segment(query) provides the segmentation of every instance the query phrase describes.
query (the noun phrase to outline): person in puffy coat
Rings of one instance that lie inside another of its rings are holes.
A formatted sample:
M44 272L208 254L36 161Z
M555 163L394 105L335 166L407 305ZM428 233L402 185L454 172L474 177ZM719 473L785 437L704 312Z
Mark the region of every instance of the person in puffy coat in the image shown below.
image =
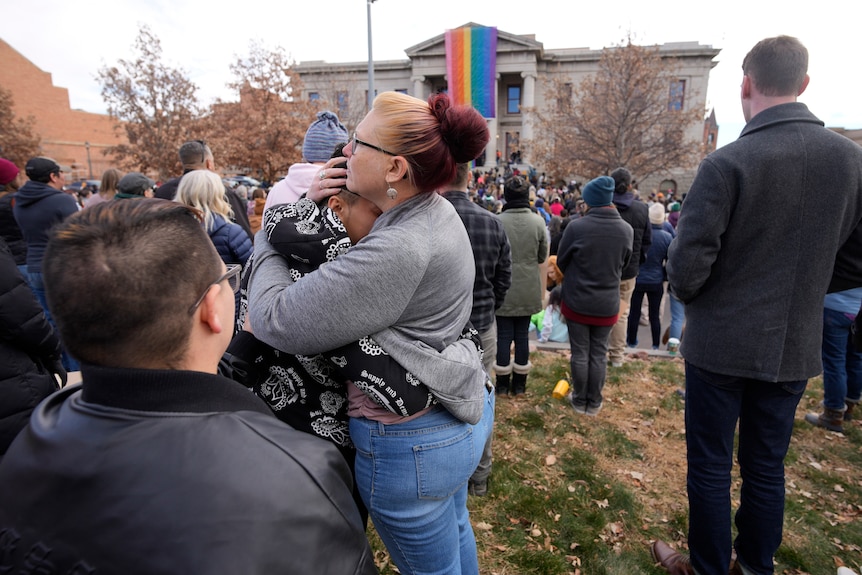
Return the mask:
M195 208L203 212L204 226L218 253L224 263L245 265L254 250L251 238L240 225L232 222L233 210L224 197L224 184L216 173L206 170L193 170L184 175L177 190L176 201ZM236 310L240 308L239 292L236 296Z
M512 270L511 286L506 294L503 304L496 312L496 320L498 329L496 362L495 366L497 395L506 396L510 392L516 397L525 393L527 378L532 366L529 360L529 333L530 317L544 308L540 264L547 260L549 250L547 230L543 219L531 210L529 203L529 182L522 177L514 176L506 181L504 189L505 206L500 217L511 248ZM514 363L509 355L514 342Z
M40 401L59 388L54 373L60 374L64 382L65 374L60 361L61 349L58 337L24 278L20 273L10 250L5 241L0 237L0 358L0 459L5 454L12 441L26 425L33 410Z

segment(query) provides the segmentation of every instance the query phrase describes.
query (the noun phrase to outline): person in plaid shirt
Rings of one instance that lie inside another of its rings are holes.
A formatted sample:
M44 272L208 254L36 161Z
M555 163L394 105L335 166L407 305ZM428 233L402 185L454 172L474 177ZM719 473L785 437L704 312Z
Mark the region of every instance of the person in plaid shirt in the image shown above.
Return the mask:
M467 192L470 175L469 164L463 163L458 165L455 179L441 195L451 202L467 230L475 260L476 274L473 290L473 305L470 319L473 326L478 332L482 344L485 369L490 374L496 356L497 336L495 312L502 304L511 283L511 256L509 243L501 222L497 216L471 201ZM491 448L492 432L486 443L481 460L468 485L468 493L481 496L487 494L487 479L490 474L492 461Z

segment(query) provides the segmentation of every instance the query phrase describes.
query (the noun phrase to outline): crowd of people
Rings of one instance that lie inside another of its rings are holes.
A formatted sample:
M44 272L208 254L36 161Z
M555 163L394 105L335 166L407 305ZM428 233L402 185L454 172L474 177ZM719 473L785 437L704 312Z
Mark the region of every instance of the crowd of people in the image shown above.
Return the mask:
M0 537L2 566L70 572L376 573L365 531L369 517L401 574L479 574L480 568L467 497L488 494L496 400L524 396L531 371L529 329L541 340L568 342L571 354L571 409L577 418L601 413L607 369L620 366L645 316L653 349L680 344L685 359L690 558L660 540L650 546L655 561L674 575L771 574L783 517L783 466L797 405L809 378L824 373L824 411L804 418L813 425L839 431L862 398L862 344L852 336L862 302L862 149L827 130L797 99L807 85L807 51L796 39L782 36L758 42L743 62L742 106L748 123L739 141L708 156L684 199L670 190L643 194L624 165L581 184L557 185L544 174L518 172L514 165L470 168L491 137L479 112L437 93L425 101L395 92L382 92L351 135L333 112L321 111L306 131L301 158L270 191L222 179L206 140L189 140L177 150L183 174L159 185L143 173L105 170L98 190L67 190L61 165L40 155L19 166L0 158L0 326L3 330L0 417ZM737 423L742 484L735 540L731 541L730 477ZM672 320L662 335L662 308L669 304ZM65 386L70 371L80 371L81 384Z

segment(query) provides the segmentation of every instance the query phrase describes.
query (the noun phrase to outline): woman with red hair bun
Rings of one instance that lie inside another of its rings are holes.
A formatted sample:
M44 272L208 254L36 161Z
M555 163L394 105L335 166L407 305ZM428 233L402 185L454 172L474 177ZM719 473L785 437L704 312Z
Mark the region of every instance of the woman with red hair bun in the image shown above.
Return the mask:
M469 238L453 206L435 191L454 180L457 165L479 157L490 138L485 119L472 107L452 105L445 93L431 96L427 102L397 92L381 93L343 151L347 161L347 188L375 204L381 212L370 233L346 253L293 283L283 262L262 233L256 236L254 262L249 284L249 315L254 334L269 345L292 354L317 354L373 335L366 354L388 354L430 389L437 403L417 414L403 418L381 408L365 391L363 381L353 381L348 390L351 438L357 449L355 472L357 485L377 530L401 573L479 574L476 546L466 506L468 480L478 463L493 420L494 397L476 342L460 335L469 324L475 268ZM327 180L325 167L319 179Z

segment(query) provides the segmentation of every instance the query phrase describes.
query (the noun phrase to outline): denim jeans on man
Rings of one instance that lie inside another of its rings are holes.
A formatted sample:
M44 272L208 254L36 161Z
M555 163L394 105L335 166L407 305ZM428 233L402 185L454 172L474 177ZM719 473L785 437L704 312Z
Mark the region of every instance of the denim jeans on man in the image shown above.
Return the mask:
M734 542L739 562L752 574L765 575L773 573L773 556L781 543L784 505L784 463L793 427L795 411L808 381L770 382L718 374L700 369L686 361L685 421L688 465L687 485L690 509L688 542L693 566L699 575L727 575L731 554L731 473L736 426L739 422L738 459L742 483L739 506L734 519L739 534Z
M854 318L843 312L824 307L822 354L823 370L824 398L823 405L828 409L844 411L845 401L858 402L862 396L862 353L856 350L851 340L850 328Z
M671 320L669 331L669 338L682 339L682 334L683 326L685 319L685 307L684 303L671 293L668 293L670 302Z
M41 272L27 272L26 277L31 290L42 307L47 320L56 330L57 328L49 309L43 280L43 276ZM80 371L80 363L67 352L63 346L61 359L64 369L68 372Z
M493 423L495 395L492 389L488 394L483 417L475 426L462 422L440 406L413 420L389 425L362 418L350 418L350 434L357 450L355 469L356 482L377 531L401 574L444 575L478 575L479 571L475 539L467 510L468 480L478 464Z

